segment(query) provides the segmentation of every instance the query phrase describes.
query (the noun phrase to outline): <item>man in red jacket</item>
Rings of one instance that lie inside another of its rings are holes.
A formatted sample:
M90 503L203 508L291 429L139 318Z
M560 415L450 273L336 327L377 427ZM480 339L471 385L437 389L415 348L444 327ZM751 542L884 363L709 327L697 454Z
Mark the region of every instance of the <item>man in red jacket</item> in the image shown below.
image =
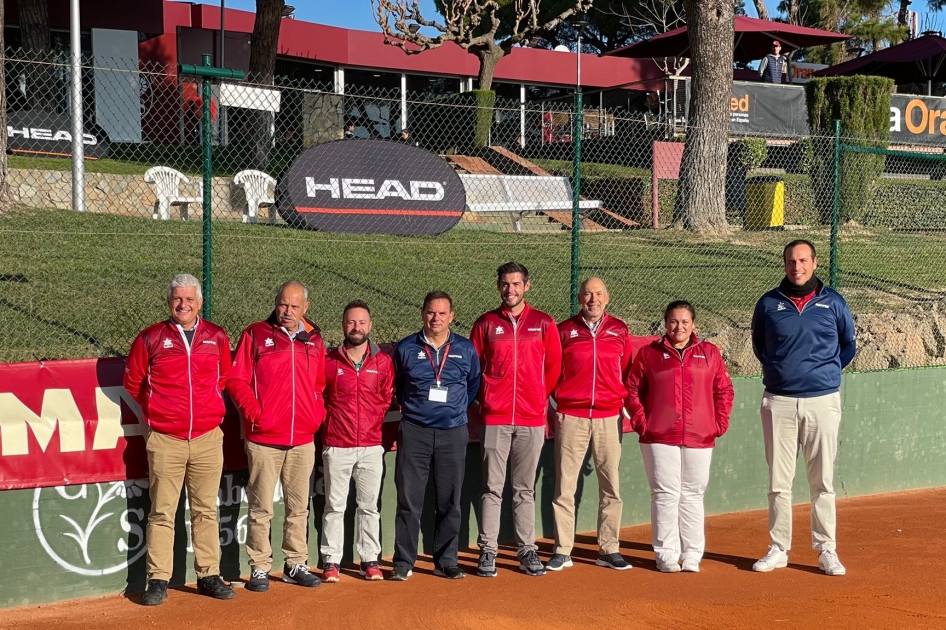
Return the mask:
M277 481L281 481L285 505L282 548L285 558L282 581L309 587L319 586L321 580L309 572L306 540L311 476L314 464L314 436L325 416L323 403L325 351L319 329L304 317L309 305L307 288L299 282L291 281L281 286L275 299L275 310L267 320L252 324L242 332L226 389L239 410L243 419L249 468L248 497L247 554L250 558L251 576L245 588L250 591L268 591L272 556L270 529Z
M354 477L356 489L357 549L361 564L360 572L367 580L382 580L383 576L378 564L380 552L380 517L378 502L382 482L384 452L381 442L381 430L384 418L391 405L394 386L394 369L392 359L368 339L372 326L369 307L363 301L357 300L348 304L343 311L342 327L345 338L342 346L333 349L326 358L326 382L325 401L327 416L322 456L325 490L321 553L323 562L323 581L336 583L340 578L339 569L344 538L344 517L348 499L350 481Z
M553 554L546 566L549 571L558 571L573 565L570 555L575 536L575 496L578 479L590 442L599 488L598 533L599 555L596 565L621 570L630 569L631 565L621 556L619 536L623 503L620 497L619 463L622 455L620 416L626 394L624 381L630 366L632 353L627 325L621 320L605 313L610 294L600 278L589 278L582 283L578 296L581 313L557 325L563 349L563 372L555 394L557 406L555 437L556 488L553 504L557 542Z
M228 336L222 328L198 317L203 300L199 281L193 275L181 274L172 279L167 297L171 318L144 329L131 345L123 379L123 386L141 406L144 419L149 428L145 443L148 457L151 507L147 527L147 556L148 584L142 603L149 606L161 604L167 597L167 588L173 566L174 523L183 484L187 485L195 554L194 567L198 577L197 593L220 599L234 598L234 592L219 576L219 545L216 502L223 466L223 434L220 427L225 411L222 393L231 362Z
M531 287L527 267L510 261L497 269L497 285L502 301L500 308L483 314L474 324L470 337L481 361L482 382L478 396L482 426L483 487L481 497L478 576L496 577L496 558L502 499L508 461L510 465L513 493L513 516L520 570L534 576L546 574L536 550L534 491L536 469L545 439L548 398L558 382L561 371L562 351L556 324L550 316L529 306L524 297Z

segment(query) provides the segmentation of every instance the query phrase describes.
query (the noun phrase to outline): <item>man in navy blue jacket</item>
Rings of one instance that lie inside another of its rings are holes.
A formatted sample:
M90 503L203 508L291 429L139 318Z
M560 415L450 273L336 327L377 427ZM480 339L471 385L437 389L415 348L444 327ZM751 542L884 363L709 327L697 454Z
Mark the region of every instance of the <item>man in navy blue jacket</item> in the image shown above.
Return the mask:
M429 472L432 472L436 511L433 558L435 575L451 579L464 578L465 574L458 566L458 546L461 521L460 500L468 441L467 408L475 400L480 380L480 364L473 344L466 338L452 332L449 327L454 317L452 300L446 292L434 291L425 296L422 309L423 329L398 342L394 357L396 397L402 414L397 444L396 470L397 504L395 522L395 544L393 580L402 581L410 578L417 553L418 537Z
M762 364L764 391L761 409L766 458L769 469L769 526L771 542L768 552L752 566L754 571L766 572L787 566L792 539L792 489L799 445L803 455L811 496L812 547L819 552L819 567L828 575L845 575L845 570L836 553L836 512L833 480L841 413L841 371L855 356L855 329L852 316L844 299L814 276L817 260L814 245L807 240L795 240L784 248L783 257L786 276L778 287L762 296L756 306L752 322L752 343L755 354Z

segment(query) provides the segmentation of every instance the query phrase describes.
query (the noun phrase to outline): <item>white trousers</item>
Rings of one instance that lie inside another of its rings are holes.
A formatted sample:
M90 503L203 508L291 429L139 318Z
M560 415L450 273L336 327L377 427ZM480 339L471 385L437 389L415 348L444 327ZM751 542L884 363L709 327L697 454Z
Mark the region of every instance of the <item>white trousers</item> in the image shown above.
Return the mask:
M380 514L378 505L383 469L383 446L345 448L325 446L322 453L325 493L325 506L323 518L321 553L323 563L340 563L342 559L344 539L344 518L349 495L350 481L354 478L356 491L356 549L361 562L377 561L381 551L380 538Z
M766 457L769 470L769 526L771 543L787 551L792 547L792 490L799 446L803 456L810 493L812 545L818 551L836 549L836 508L833 482L835 458L837 454L839 429L841 421L841 398L838 392L819 397L801 398L774 395L766 392L762 400L761 415Z
M713 448L690 448L658 444L641 444L640 446L651 492L652 545L656 554L674 562L683 559L700 561L705 549L703 496L708 483Z

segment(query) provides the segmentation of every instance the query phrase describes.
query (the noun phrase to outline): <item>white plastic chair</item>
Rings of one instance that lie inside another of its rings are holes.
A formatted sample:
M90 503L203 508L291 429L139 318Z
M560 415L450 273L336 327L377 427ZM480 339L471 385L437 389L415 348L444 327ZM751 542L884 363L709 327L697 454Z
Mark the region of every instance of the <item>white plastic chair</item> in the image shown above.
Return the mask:
M249 169L241 171L234 176L233 181L234 185L242 186L246 200L243 216L243 223L257 223L257 214L260 206L269 206L269 223L276 223L277 214L274 208L275 201L274 197L276 182L275 178L261 171Z
M189 179L182 173L169 167L159 166L150 169L144 174L144 182L154 185L156 197L153 216L154 219L169 220L171 206L176 205L181 206L181 218L186 221L188 217L188 207L190 203L203 203L203 181L197 181L197 196L185 196L180 193L180 184L190 184Z

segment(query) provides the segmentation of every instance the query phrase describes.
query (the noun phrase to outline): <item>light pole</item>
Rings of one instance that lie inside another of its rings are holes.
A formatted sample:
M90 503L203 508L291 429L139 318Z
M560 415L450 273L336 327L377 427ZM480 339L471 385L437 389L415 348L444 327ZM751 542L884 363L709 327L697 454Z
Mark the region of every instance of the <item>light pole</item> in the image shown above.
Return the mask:
M225 0L221 0L220 7L220 29L219 58L218 67L226 67L225 56ZM227 143L227 125L226 108L222 106L219 109L219 144L224 147Z
M571 312L574 316L578 311L579 253L579 234L581 223L580 211L581 165L581 146L583 127L583 108L581 82L581 41L584 29L589 25L587 21L582 15L572 25L577 31L577 64L575 98L575 109L573 139L574 160L573 167L573 187L571 269Z
M72 170L72 206L75 211L84 212L86 208L85 197L84 128L82 86L80 4L78 0L70 0L70 50L71 80L71 138Z

